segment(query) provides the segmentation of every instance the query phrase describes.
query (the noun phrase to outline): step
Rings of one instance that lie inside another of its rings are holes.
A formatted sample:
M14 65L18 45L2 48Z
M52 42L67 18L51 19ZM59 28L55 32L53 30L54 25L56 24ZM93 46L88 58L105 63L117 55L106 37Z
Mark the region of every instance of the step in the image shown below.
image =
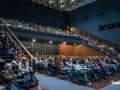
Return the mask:
M11 55L0 55L0 57L11 57Z
M3 46L3 44L6 45L6 42L1 42L2 44Z
M12 59L2 59L6 62L4 63L9 63L14 60Z
M6 51L0 51L0 54L8 54L8 52Z
M2 40L0 39L1 42L5 42L6 44L6 40Z
M14 57L10 56L0 56L0 58L5 59L10 59Z
M6 40L4 39L0 39L1 42L6 42Z
M7 50L6 45L2 45L0 48L1 52L3 50Z
M0 58L4 60L5 59L12 59L12 57L10 56L6 56L4 57L0 57Z
M6 38L1 38L0 36L0 40L6 40Z
M6 53L0 53L0 56L12 56L10 54Z
M0 48L0 50L5 49L6 49L5 45L7 44L3 45L2 44L2 48Z
M8 53L8 51L6 50L1 50L0 48L0 53Z
M0 56L7 56L11 54L8 53L0 53Z
M8 54L8 52L6 51L0 51L0 54Z
M2 45L6 45L6 42L1 42Z

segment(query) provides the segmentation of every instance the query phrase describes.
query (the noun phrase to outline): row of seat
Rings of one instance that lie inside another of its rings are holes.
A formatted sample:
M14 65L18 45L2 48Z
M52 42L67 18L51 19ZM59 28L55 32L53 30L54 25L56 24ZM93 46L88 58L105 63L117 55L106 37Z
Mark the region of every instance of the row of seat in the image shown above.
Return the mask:
M85 45L89 46L94 49L104 54L106 54L110 56L119 56L120 53L118 49L120 47L115 48L117 47L112 47L102 42L98 42L95 38L92 38L84 34L77 33L69 31L65 31L57 28L57 29L53 27L48 26L44 26L38 25L34 23L35 24L31 23L27 23L23 22L25 21L21 22L18 20L8 19L4 18L0 18L2 22L3 26L4 24L11 27L24 29L33 31L37 31L47 33L58 35L66 36L70 37L74 37L80 39L84 40L83 41L83 44L87 44Z
M7 88L9 87L6 87L6 85L7 84L7 86L11 86L9 88L11 90L23 90L21 89L25 90L25 88L27 88L26 90L28 90L32 87L38 85L38 82L35 77L34 74L31 74L32 77L34 77L34 81L33 81L29 84L25 79L22 74L22 76L19 76L17 72L16 75L19 77L13 81L10 81L10 84L9 84L4 82L8 79L6 78L4 78L4 77L7 72L6 73L4 72L8 70L6 70L6 65L12 65L12 67L14 67L12 63L10 63L14 61L17 54L18 53L21 51L16 47L19 47L15 44L17 43L12 39L12 37L7 35L6 31L4 26L0 26L0 74L1 78L0 79L0 83L1 87L0 87L1 89L0 90L2 90L2 88ZM15 72L14 73L16 72L12 69L13 71L11 72ZM9 75L8 73L8 76L9 77L12 77L10 76ZM19 71L19 68L16 69ZM1 86L4 85L5 85L5 87Z

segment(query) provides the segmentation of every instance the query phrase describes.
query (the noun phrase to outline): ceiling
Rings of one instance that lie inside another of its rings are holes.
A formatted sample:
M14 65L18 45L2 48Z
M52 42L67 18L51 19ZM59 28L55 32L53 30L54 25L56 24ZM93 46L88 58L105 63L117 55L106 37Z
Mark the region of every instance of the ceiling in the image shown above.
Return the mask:
M98 0L31 0L32 2L37 3L41 5L42 4L45 6L49 6L50 8L54 8L55 10L64 11L70 11L75 9L79 7L81 7L88 4L93 2Z

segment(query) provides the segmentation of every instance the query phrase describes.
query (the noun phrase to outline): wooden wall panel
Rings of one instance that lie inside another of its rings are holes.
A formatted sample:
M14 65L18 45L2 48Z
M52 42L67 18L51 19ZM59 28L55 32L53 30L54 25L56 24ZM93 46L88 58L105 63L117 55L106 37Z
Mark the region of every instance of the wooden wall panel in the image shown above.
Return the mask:
M82 44L76 46L72 45L67 45L59 44L58 47L58 51L59 49L58 53L59 51L58 55L66 55L75 56L73 55L84 56L82 55L91 56L93 55L98 56L103 56L103 54L99 53L99 52L88 47Z

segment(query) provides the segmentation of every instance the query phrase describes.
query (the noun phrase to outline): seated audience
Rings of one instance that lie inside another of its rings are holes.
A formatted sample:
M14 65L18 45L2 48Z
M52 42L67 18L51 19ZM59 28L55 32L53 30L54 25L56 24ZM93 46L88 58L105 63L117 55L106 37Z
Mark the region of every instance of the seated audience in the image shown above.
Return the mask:
M1 78L3 79L3 83L2 84L9 90L10 88L11 82L13 82L17 79L18 75L14 74L14 72L12 70L12 65L8 63L6 65L5 63L4 69L1 73Z

